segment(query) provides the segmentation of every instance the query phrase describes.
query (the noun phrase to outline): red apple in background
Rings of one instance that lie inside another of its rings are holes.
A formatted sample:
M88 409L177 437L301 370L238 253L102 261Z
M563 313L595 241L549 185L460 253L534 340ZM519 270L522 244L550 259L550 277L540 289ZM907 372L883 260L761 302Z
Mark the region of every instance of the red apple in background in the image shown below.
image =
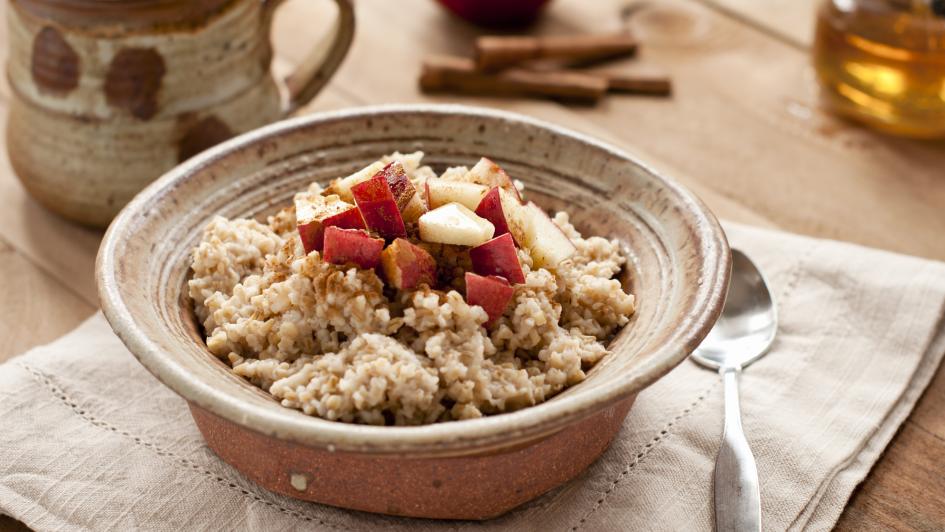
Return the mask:
M527 25L535 20L548 0L438 0L440 4L446 7L461 18L478 25L491 28L502 27L510 27Z
M387 239L406 236L406 231L403 219L383 170L371 178L352 187L352 194L368 229L375 231Z
M468 271L465 275L466 291L466 300L468 304L481 306L487 313L490 319L486 322L487 326L491 324L503 314L514 294L514 290L507 280L501 277L493 276L482 276Z
M364 231L357 229L343 229L333 226L325 229L324 238L324 259L330 263L342 265L350 263L364 269L373 269L378 265L384 245L384 239L374 238Z
M324 231L326 227L333 226L348 229L361 229L365 227L358 208L342 200L336 195L323 196L315 194L298 194L295 198L297 228L306 254L315 250L319 251L323 250Z
M525 277L518 258L516 247L510 234L506 233L474 248L470 249L470 256L474 272L484 276L500 276L515 284L525 283Z
M410 290L423 283L433 286L436 275L436 263L433 257L425 250L402 238L396 238L381 254L381 264L387 283L391 286L400 290Z

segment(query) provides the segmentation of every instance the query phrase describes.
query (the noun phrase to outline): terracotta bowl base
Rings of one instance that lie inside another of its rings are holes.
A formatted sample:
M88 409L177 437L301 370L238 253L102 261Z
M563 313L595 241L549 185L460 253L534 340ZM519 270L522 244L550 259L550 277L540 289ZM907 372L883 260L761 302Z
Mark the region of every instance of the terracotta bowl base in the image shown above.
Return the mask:
M408 458L397 455L373 455L314 448L278 439L241 427L190 403L191 414L209 447L225 461L265 489L291 497L350 509L400 516L446 519L486 519L498 516L574 478L602 454L616 435L634 400L635 396L620 401L592 416L543 439L521 446L465 456Z

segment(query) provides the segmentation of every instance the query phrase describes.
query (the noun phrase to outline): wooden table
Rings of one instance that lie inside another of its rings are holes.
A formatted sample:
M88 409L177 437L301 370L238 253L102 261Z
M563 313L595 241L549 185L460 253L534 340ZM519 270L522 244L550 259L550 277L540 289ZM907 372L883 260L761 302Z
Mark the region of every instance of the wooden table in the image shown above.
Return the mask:
M445 14L430 0L358 0L358 32L349 57L328 88L304 112L390 102L456 102L501 107L562 124L622 146L693 189L721 218L844 240L920 256L945 260L945 144L888 138L837 119L819 109L817 91L808 62L816 0L678 0L653 2L624 22L618 14L630 0L557 0L535 31L543 33L601 32L629 25L645 44L639 64L660 66L673 76L676 93L670 100L614 96L596 107L567 107L553 102L424 96L415 87L420 58L429 53L467 53L477 30ZM101 232L76 227L44 211L26 195L14 176L4 150L0 164L0 361L69 331L98 308L92 270ZM943 368L866 481L854 495L840 521L841 529L881 528L942 530L945 526L945 376ZM325 21L324 2L289 2L277 16L277 70L284 70L301 56L313 26ZM0 85L0 115L5 119L10 87ZM0 528L22 528L13 520L0 518Z

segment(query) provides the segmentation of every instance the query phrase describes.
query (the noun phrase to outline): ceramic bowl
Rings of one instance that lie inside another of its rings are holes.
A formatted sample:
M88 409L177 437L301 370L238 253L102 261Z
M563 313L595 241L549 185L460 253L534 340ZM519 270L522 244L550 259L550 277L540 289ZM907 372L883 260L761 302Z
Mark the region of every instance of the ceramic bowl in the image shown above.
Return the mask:
M715 218L695 196L622 151L576 133L519 115L470 107L425 105L364 108L302 117L250 132L201 154L166 174L134 199L112 223L98 255L97 276L102 307L115 332L148 370L187 401L210 449L264 488L286 495L342 507L405 516L482 519L498 515L575 477L602 453L618 431L637 393L683 361L707 333L721 312L729 276L730 255L725 236ZM191 251L211 216L262 217L291 202L292 194L313 180L324 181L349 173L392 151L426 151L425 161L439 171L449 165L472 164L485 154L526 184L528 197L547 209L567 209L581 232L620 239L630 258L623 280L637 296L638 312L610 344L611 353L590 372L587 379L542 404L512 413L419 427L377 427L327 421L287 408L234 374L207 350L186 291Z

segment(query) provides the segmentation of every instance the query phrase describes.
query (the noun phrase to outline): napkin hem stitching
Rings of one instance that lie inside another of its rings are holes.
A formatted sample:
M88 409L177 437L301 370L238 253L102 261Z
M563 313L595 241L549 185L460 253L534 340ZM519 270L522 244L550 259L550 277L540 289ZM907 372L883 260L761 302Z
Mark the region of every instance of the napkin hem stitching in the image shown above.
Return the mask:
M609 488L604 491L594 505L569 531L577 532L590 516L598 510L609 495L634 467L640 463L652 449L654 449L663 438L669 435L668 429L691 412L721 381L717 379L711 387L706 390L687 408L664 426L658 435L645 446L643 451L638 452L631 462L612 482ZM787 281L779 297L775 301L776 306L782 304L795 289L799 283L803 263L819 246L820 241L815 241L796 259L790 269Z
M321 525L337 530L351 530L340 526L280 505L265 499L211 471L204 466L192 460L163 449L151 442L145 440L94 416L69 397L61 387L53 381L51 377L40 370L22 362L16 364L32 375L34 379L45 386L52 395L71 410L73 414L94 426L129 438L136 444L146 448L160 456L171 458L190 469L201 474L220 485L281 512L311 522L316 522Z
M578 531L580 527L584 525L587 519L602 506L606 499L626 476L639 464L643 462L646 456L664 440L670 436L670 430L676 423L685 418L716 388L721 381L717 379L711 386L703 391L692 403L664 425L657 435L652 439L635 455L633 459L614 479L611 484L601 495L595 504L569 531L574 532Z

